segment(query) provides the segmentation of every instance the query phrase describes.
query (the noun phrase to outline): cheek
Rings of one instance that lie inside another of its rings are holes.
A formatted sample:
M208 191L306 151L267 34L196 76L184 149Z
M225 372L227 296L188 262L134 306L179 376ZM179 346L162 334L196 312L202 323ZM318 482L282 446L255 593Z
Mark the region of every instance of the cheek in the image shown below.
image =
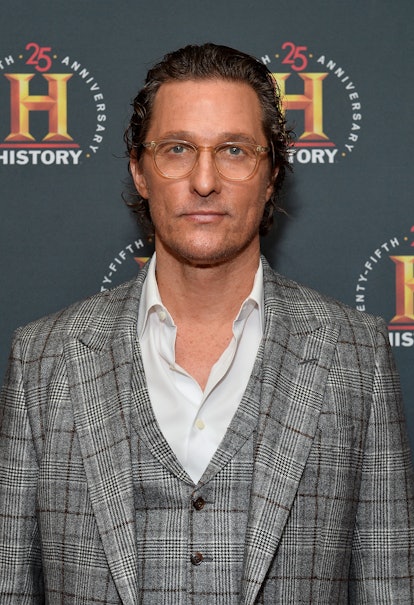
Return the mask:
M160 183L149 180L147 183L147 188L149 195L149 209L154 225L162 225L165 227L171 220L177 212L177 205L174 200L180 200L180 196L173 183Z

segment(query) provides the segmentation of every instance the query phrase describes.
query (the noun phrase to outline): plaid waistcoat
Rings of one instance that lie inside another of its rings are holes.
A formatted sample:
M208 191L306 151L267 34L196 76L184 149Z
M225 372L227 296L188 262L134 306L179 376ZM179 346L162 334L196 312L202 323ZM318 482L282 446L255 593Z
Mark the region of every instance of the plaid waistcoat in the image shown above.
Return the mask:
M205 605L235 605L240 603L246 534L254 460L255 436L255 425L252 421L253 410L249 398L244 397L222 442L199 483L195 486L173 455L156 422L149 400L138 403L131 417L132 430L131 441L132 467L136 516L136 530L139 567L138 573L140 601L146 605L189 605L196 602ZM243 429L246 423L246 414L249 418L251 430L248 437ZM259 412L257 396L256 421Z

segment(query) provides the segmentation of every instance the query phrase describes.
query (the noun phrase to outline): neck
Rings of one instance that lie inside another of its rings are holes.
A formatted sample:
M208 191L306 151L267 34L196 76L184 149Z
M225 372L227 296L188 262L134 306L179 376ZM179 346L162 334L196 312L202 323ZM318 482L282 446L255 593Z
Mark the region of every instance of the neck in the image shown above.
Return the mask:
M252 288L260 257L259 241L257 241L233 258L219 264L203 265L198 265L185 262L169 254L161 247L156 246L157 256L157 282L161 298L177 324L188 320L200 323L208 322L211 326L215 321L220 322L232 321L237 314L243 301L249 294Z

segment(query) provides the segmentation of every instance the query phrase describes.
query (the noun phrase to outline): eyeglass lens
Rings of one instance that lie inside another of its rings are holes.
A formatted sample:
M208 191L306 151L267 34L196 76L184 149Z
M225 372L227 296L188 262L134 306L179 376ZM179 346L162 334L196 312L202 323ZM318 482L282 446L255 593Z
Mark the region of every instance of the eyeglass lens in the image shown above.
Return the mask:
M254 172L257 161L256 151L255 147L240 143L233 144L224 144L212 149L214 161L218 172L223 176L230 179L243 179L247 178ZM154 151L154 159L159 170L166 176L174 178L187 175L192 171L196 164L198 156L198 151L197 147L183 142L168 141L157 144Z

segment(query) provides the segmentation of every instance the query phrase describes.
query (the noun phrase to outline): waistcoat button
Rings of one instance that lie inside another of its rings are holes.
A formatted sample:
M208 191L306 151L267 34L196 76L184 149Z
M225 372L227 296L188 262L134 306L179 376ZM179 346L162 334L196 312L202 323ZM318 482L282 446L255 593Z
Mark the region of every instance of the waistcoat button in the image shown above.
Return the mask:
M197 510L202 510L205 504L205 500L201 497L199 497L194 501L193 502L193 507Z
M203 555L199 552L197 552L192 555L191 556L191 563L196 566L200 565L203 560Z

